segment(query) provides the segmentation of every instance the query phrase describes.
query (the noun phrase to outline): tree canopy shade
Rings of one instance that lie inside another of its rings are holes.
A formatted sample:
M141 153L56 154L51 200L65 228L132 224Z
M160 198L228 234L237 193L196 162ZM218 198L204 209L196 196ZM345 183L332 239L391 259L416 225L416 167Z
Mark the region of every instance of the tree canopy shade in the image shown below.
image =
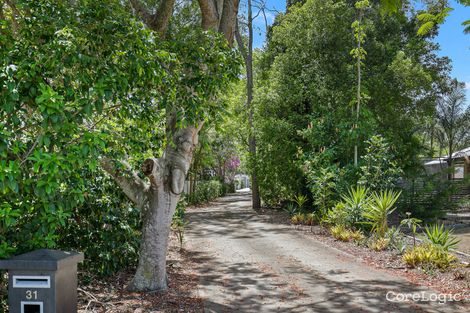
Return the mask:
M197 140L197 134L204 122L223 111L221 104L213 99L222 88L238 77L240 59L229 46L227 38L213 31L195 26L198 20L188 23L178 23L178 14L184 16L189 7L178 8L172 25L155 16L158 23L146 26L139 19L148 22L146 12L140 1L131 1L138 16L133 16L130 4L115 0L95 1L17 1L3 3L0 8L5 19L1 21L0 54L0 125L0 188L1 192L0 257L36 247L54 247L72 208L86 201L84 170L99 171L98 166L103 167L141 211L144 227L140 266L132 287L139 290L166 289L165 255L169 226ZM143 169L145 176L132 170L146 158ZM174 32L165 32L160 23L173 27ZM146 243L158 245L149 252Z

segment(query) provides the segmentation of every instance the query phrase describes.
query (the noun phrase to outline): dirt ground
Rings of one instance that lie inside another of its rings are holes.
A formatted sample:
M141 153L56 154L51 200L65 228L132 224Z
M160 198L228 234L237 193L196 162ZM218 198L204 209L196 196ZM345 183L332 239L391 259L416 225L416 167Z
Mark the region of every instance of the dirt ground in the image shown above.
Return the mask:
M93 280L88 284L79 286L79 308L78 313L89 313L93 312L100 313L143 313L178 312L199 313L203 312L203 299L198 296L198 277L193 270L195 266L192 261L190 253L184 250L181 250L175 236L171 236L167 265L168 269L169 288L167 293L129 293L125 289L132 277L133 270L124 271L114 276L104 279L97 279Z
M458 250L470 255L470 227L465 227L467 228L463 228L455 229L454 233L460 240L459 244L458 245Z

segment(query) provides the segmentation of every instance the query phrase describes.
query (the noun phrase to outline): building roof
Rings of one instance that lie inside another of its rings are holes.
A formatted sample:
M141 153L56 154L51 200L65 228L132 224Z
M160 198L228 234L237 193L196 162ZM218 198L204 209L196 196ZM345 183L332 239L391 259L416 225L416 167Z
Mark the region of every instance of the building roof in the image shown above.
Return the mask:
M463 157L470 156L470 147L466 147L468 148L463 149L452 154L452 158L458 158Z
M452 158L454 159L464 157L470 157L470 147L463 149L456 152L452 154ZM437 165L446 163L446 160L450 157L448 156L443 156L443 157L427 162L423 165Z

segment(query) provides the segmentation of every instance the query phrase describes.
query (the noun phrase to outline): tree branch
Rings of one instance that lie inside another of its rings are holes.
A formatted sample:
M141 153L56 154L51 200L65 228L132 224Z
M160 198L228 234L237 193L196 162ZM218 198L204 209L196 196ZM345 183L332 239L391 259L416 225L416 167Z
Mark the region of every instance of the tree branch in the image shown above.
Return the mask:
M161 160L156 158L148 158L150 159L146 159L142 165L141 169L144 174L148 177L151 183L151 186L156 187L161 186L163 182L163 177L164 167Z
M116 182L121 188L126 195L138 206L142 208L145 202L145 194L148 188L147 184L142 180L138 177L137 173L133 171L130 165L127 161L118 161L112 160L106 157L102 157L99 161L101 166ZM118 163L124 167L124 170L120 169L115 164Z
M239 50L242 55L245 62L246 64L247 60L247 52L245 47L241 36L240 31L238 20L238 17L236 21L235 32L235 36Z

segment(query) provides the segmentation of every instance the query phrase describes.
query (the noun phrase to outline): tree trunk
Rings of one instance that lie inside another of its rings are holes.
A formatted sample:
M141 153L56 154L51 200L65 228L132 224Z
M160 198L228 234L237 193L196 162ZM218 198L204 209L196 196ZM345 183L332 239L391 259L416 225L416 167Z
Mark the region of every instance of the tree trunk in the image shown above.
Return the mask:
M171 221L177 204L184 187L185 178L190 166L193 153L198 141L198 133L203 123L198 128L190 126L186 128L173 131L174 135L172 137L174 145L170 144L166 147L164 154L160 159L153 158L145 160L142 166L142 171L148 178L150 183L148 184L141 180L138 175L130 170L130 166L125 162L120 163L128 168L124 172L116 167L113 161L106 159L101 160L102 167L112 176L129 198L141 208L143 222L142 237L139 255L139 263L134 277L128 288L133 291L151 291L167 289L166 258Z
M146 193L147 201L143 211L144 223L143 228L139 262L136 273L128 289L138 291L167 290L166 257L171 221L177 204L184 188L185 178L190 166L193 153L198 141L198 135L200 128L190 126L186 128L175 131L173 137L174 145L168 145L161 159L147 159L142 166L142 171L149 179L151 184Z
M261 203L257 176L256 157L257 152L254 122L253 93L254 84L253 83L253 28L252 5L251 0L248 0L248 45L245 58L246 72L246 77L247 81L246 85L247 97L247 102L249 129L249 149L251 160L251 179L252 201L252 208L257 211L261 208Z
M130 291L142 291L167 290L166 258L171 221L177 203L179 199L179 195L175 195L164 187L159 187L148 191L148 210L145 214L140 250L140 254L139 263L134 277L128 288Z

